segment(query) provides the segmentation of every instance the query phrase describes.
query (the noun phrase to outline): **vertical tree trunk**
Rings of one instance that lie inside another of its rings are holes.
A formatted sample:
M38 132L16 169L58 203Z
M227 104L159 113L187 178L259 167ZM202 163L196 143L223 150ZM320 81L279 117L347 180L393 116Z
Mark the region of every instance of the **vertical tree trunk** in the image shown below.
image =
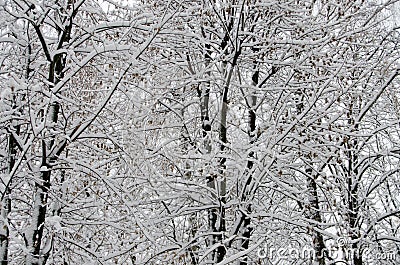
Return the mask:
M221 142L220 150L222 156L219 162L219 169L220 181L217 182L218 184L217 190L219 197L218 199L220 208L219 213L218 239L221 244L217 249L217 262L221 262L224 258L226 254L226 246L222 243L223 239L223 235L226 231L225 209L226 199L226 158L225 153L227 142L227 124L228 102L228 96L229 88L234 69L236 65L241 52L241 47L238 47L238 49L235 53L232 61L231 66L227 74L226 82L223 91L222 100L222 104L220 120L219 138Z
M319 172L315 173L312 167L313 161L313 154L303 154L305 157L305 161L307 161L305 167L305 172L307 192L307 196L306 209L305 214L307 218L313 221L318 224L322 222L321 213L319 203L316 180ZM324 253L325 245L323 237L321 233L313 227L310 232L311 234L312 244L315 251L315 256L317 264L322 265L326 264L324 255L327 255ZM297 115L299 115L303 112L304 108L304 102L303 104L304 97L301 90L296 91L297 97L297 101L296 105L297 111ZM300 134L301 137L304 133L302 130ZM308 142L311 139L307 139Z
M209 82L210 74L208 68L211 62L211 45L206 43L204 47L205 51L204 54L205 66L204 64L205 70L206 80L197 90L200 102L201 122L202 122L203 146L204 151L207 156L211 153L211 139L210 141L211 133L211 124L209 116L209 107L210 85L210 80ZM208 212L208 223L210 231L210 235L208 241L209 246L215 245L216 240L215 234L217 231L216 223L217 215L217 209L210 209ZM207 185L211 190L215 190L215 176L206 171L206 181ZM210 260L213 261L215 257L215 252L212 252ZM206 36L204 31L202 31L203 37L207 37ZM210 196L215 197L213 194Z
M1 264L3 265L7 265L8 263L8 255L9 241L8 214L10 213L11 209L11 199L9 198L10 194L10 188L7 187L4 192L5 192L5 194L4 198L1 203L1 212L2 222L0 223L2 227L1 226L0 239L0 246Z
M45 139L42 140L42 159L40 171L40 182L35 184L35 194L31 226L30 230L27 236L27 245L30 252L27 256L25 264L40 265L46 264L42 256L46 253L41 253L41 248L46 217L49 191L51 184L51 172L52 163L51 158L46 157L48 153L54 145L54 137L52 136L48 146ZM58 120L58 115L60 106L58 102L55 102L50 105L49 116L49 120L52 124L56 124Z
M26 265L43 265L46 261L44 258L47 253L41 253L41 248L46 217L49 192L51 185L51 176L54 157L47 157L55 142L55 136L51 134L48 141L46 135L43 135L42 144L42 152L40 174L40 182L35 184L34 201L31 226L30 230L25 237L29 253L26 257ZM65 67L65 61L64 54L56 54L50 63L48 80L50 84L50 90L60 81L63 76L63 71ZM44 117L47 128L53 127L58 121L58 116L60 108L60 104L58 101L50 102L48 113L48 117ZM63 32L59 32L60 39L58 48L61 48L63 43L69 40L71 27L67 26ZM72 18L70 22L72 23Z
M47 253L41 253L41 248L46 217L49 192L51 184L51 176L53 163L56 158L47 156L55 143L55 136L51 134L48 141L46 135L42 135L42 153L40 173L40 182L35 184L34 201L30 231L25 236L27 247L29 252L26 257L26 265L44 265L46 262ZM65 65L65 54L59 53L52 58L47 53L47 58L50 63L48 77L50 91L63 77ZM72 10L70 17L65 17L65 28L58 31L59 42L56 48L61 49L65 43L70 40L74 16L78 13L78 8L73 7L75 1L68 1L66 8L68 10ZM51 128L58 122L58 116L60 109L60 104L57 100L49 103L48 117L43 117L46 123L46 127ZM42 43L43 49L48 53L48 47L38 25L34 25L37 34Z
M311 167L306 169L307 181L307 187L309 199L308 200L309 206L309 210L308 208L309 213L307 213L308 217L309 218L317 223L321 223L322 221L320 210L317 189L316 176L317 175L313 174ZM323 237L321 233L313 228L311 232L312 241L315 251L317 264L321 265L325 265L325 257L326 253L324 253L325 245Z
M359 214L358 191L359 179L359 174L357 166L358 162L358 157L357 153L358 143L357 139L350 136L345 140L346 153L348 162L347 172L347 187L348 195L347 193L348 205L348 214L350 238L354 242L351 246L353 252L354 250L354 254L351 258L354 265L363 265L362 256L360 251L358 242L360 237L359 232L358 222ZM358 126L355 121L355 117L359 115L359 111L354 111L354 109L359 109L354 107L355 104L357 104L357 100L353 97L349 107L348 120L349 127L352 128L352 133L356 133Z
M240 243L241 250L246 250L249 248L250 238L253 229L251 227L251 221L249 215L251 214L252 210L251 204L248 202L248 198L250 195L250 189L252 181L252 169L254 164L253 159L255 158L255 154L252 148L256 140L257 135L256 130L256 115L255 110L257 98L255 92L252 90L249 100L248 123L248 134L250 147L250 151L248 155L248 159L246 167L246 182L244 185L241 201L245 203L245 207L246 213L242 213L241 219L242 218L241 222L243 223L242 236ZM254 61L254 72L252 76L252 86L257 87L259 80L259 71L258 66L256 61ZM240 265L248 265L248 260L247 256L240 261ZM253 47L253 52L257 52L260 50Z
M9 220L8 216L11 211L11 197L10 199L11 191L11 179L9 182L4 184L8 185L5 187L3 199L1 202L1 216L2 220L0 223L1 227L0 228L0 256L2 265L8 265L9 237ZM17 149L16 140L11 132L8 137L8 157L7 174L11 174L12 171L15 164L15 158L17 153ZM19 126L17 126L14 133L19 134Z

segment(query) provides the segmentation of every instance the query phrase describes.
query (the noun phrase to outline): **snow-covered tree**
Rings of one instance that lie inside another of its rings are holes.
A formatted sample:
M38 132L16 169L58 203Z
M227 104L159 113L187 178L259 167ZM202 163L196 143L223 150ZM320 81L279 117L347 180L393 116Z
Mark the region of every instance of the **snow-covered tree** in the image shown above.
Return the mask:
M180 1L58 0L51 1L8 0L0 2L0 62L1 94L0 111L1 201L0 254L3 264L243 264L330 264L339 260L326 250L339 238L347 240L342 249L357 250L357 255L343 258L347 263L357 265L381 262L359 254L367 245L375 254L397 249L399 238L398 141L399 108L398 103L398 31L392 18L395 1L323 1L211 0ZM259 248L282 248L313 249L316 257L260 257Z

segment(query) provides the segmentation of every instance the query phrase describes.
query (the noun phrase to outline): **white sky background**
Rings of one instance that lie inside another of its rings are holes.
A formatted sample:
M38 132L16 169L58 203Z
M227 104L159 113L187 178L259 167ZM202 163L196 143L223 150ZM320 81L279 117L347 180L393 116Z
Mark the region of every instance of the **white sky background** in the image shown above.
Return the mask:
M111 3L115 3L121 6L132 7L135 5L136 1L137 0L98 0L99 4L102 8L104 12L106 12L111 11L115 9L115 5Z
M391 10L392 19L395 27L396 27L400 26L400 2L397 1L397 2L393 4L393 6Z

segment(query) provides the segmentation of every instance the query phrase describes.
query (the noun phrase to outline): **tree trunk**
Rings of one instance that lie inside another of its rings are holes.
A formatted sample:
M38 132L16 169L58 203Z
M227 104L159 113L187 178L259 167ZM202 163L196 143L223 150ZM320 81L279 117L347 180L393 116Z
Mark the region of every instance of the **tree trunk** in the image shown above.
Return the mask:
M8 265L9 237L9 220L8 216L11 211L11 197L10 199L11 191L11 179L9 179L6 187L5 188L3 198L1 202L1 213L2 221L0 222L1 226L0 231L0 256L2 265ZM15 159L17 152L17 148L16 141L11 132L8 137L8 158L7 173L10 175L12 171L15 164ZM18 136L19 132L19 125L15 128L15 132Z
M54 145L55 141L55 136L51 134L46 144L47 135L42 135L42 152L40 174L40 182L35 184L34 201L31 226L30 231L25 236L27 247L30 253L26 257L26 265L43 265L47 261L43 258L46 253L41 253L41 248L46 217L49 190L51 185L51 176L52 168L55 158L47 156ZM65 65L65 59L63 54L57 54L50 63L48 80L50 84L50 90L58 83L63 76L63 72ZM60 107L60 103L56 101L50 103L48 114L48 117L43 117L46 123L46 127L49 128L57 124ZM60 37L60 45L69 38L69 35L71 28L67 27Z
M311 167L306 169L307 181L307 187L309 199L308 203L309 209L308 208L309 213L307 214L309 218L317 223L321 223L322 221L320 211L318 195L317 190L316 176L317 175L313 174ZM324 253L325 247L324 240L322 234L313 228L311 232L312 236L313 245L315 250L317 264L321 265L325 265L325 257L326 253Z
M211 124L209 116L209 106L210 84L209 77L210 79L210 71L205 71L206 79L205 84L197 88L198 95L200 102L200 107L202 127L203 145L204 152L208 156L211 152ZM213 209L208 210L208 223L210 231L210 235L208 239L208 243L210 247L214 245L216 241L216 237L215 235L217 231L216 223L217 217L217 210L212 208ZM205 44L205 52L204 56L205 64L204 66L207 70L211 62L211 44ZM206 176L206 181L207 185L211 190L215 190L215 176L209 173L210 172L205 172ZM215 257L215 253L214 250L211 254L210 260L213 261ZM203 37L206 37L204 30L203 32ZM211 196L214 197L213 193Z
M248 202L248 198L250 195L250 189L252 181L252 171L254 163L253 160L255 158L255 154L253 150L251 150L256 140L256 115L255 110L257 98L254 92L252 92L250 98L249 102L248 121L248 134L250 147L250 151L248 155L249 158L247 162L246 169L247 176L246 182L244 185L243 192L241 197L241 201L245 203L245 207L246 213L242 213L242 224L243 222L242 237L240 243L240 251L246 250L249 248L250 238L253 229L251 227L251 221L249 215L251 214L252 210L251 204ZM259 71L256 60L254 63L254 72L252 76L252 83L253 87L257 87L259 80ZM240 265L248 265L248 259L246 255L240 262ZM259 49L252 48L254 52L258 52Z
M349 138L345 142L348 164L347 170L348 210L348 214L350 238L354 242L351 247L355 254L351 257L354 265L362 265L363 261L362 260L361 250L359 248L359 237L360 239L358 223L359 213L358 193L359 179L359 174L357 166L358 162L358 153L357 155L358 142L356 138L351 139L350 135ZM355 122L355 117L359 116L359 111L354 111L354 104L357 104L357 100L353 96L349 108L348 121L350 128L354 128L351 133L356 133L358 129L358 125Z
M317 224L322 222L318 196L316 178L317 180L318 173L313 172L312 162L313 156L312 154L302 154L306 157L304 159L307 161L305 167L305 172L307 192L307 197L305 216L309 219L316 222ZM310 233L311 233L312 244L315 251L315 256L317 264L322 265L326 264L324 255L327 255L324 253L325 245L324 240L322 234L318 231L312 226ZM297 94L297 101L296 105L297 111L297 115L299 115L303 112L304 108L304 102L303 104L304 97L301 90L298 90L296 94ZM300 133L301 137L304 133L303 129ZM308 138L307 141L311 141Z

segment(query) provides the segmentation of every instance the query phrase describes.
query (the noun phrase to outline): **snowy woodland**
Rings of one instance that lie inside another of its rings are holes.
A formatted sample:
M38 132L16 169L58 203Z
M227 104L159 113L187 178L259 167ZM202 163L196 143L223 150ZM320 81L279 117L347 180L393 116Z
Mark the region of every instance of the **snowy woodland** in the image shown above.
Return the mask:
M0 264L50 265L101 264L239 264L347 264L400 264L400 4L395 0L40 0L0 0ZM270 253L269 249L290 248L309 248L316 255L308 256ZM353 255L339 255L327 250L334 247L339 251L354 250Z

